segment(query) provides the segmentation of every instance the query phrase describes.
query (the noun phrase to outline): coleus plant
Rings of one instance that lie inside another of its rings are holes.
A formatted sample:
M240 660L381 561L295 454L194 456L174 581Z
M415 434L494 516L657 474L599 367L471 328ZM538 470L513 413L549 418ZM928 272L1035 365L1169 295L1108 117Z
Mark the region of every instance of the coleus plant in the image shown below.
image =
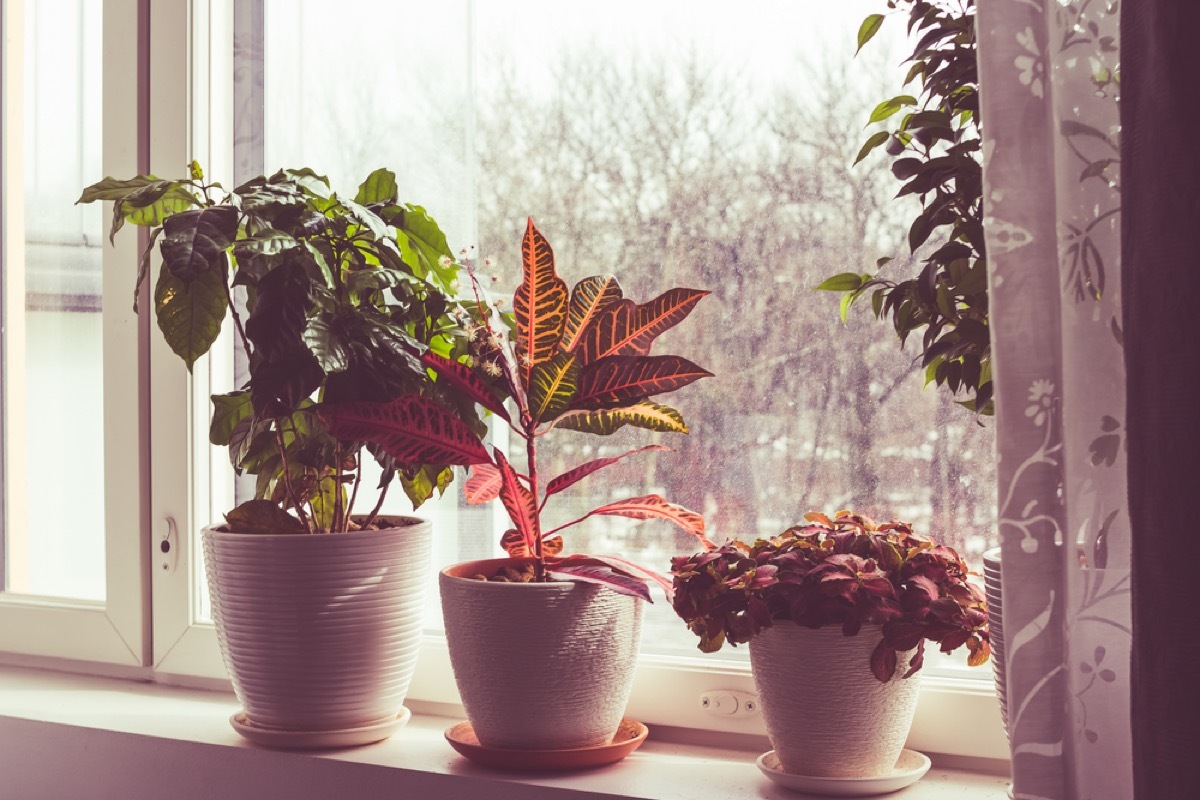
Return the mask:
M372 443L402 462L428 461L466 465L472 474L464 490L469 503L484 503L499 498L512 523L500 542L510 557L531 560L536 581L570 580L605 585L621 593L650 600L649 582L656 582L669 592L669 581L616 555L564 555L561 531L596 515L668 520L706 544L704 518L653 493L609 503L563 525L546 530L541 517L547 501L597 471L638 452L667 449L654 444L616 456L590 461L544 482L539 467L538 443L553 427L606 435L626 425L657 431L687 433L681 413L651 399L712 375L681 356L650 354L655 338L687 317L708 291L674 288L641 305L625 297L615 278L608 276L585 277L570 292L557 271L551 245L529 219L522 243L522 280L514 293L512 317L501 313L471 273L477 301L466 309L470 353L456 360L430 350L421 358L441 386L449 387L505 422L524 446L525 472L518 471L499 447L487 446L453 412L423 396L406 396L387 403L329 403L320 415L335 436Z
M328 180L305 167L255 178L226 193L193 162L187 179L164 180L148 174L120 180L109 177L85 189L79 202L113 201L112 238L128 222L150 229L149 242L142 255L134 301L149 272L155 242L161 237L161 263L153 295L154 312L165 341L190 369L209 350L229 316L246 357L249 381L236 391L213 396L210 442L228 447L233 468L256 476L256 496L226 514L231 530L250 533L337 532L372 526L390 485L398 479L416 507L452 480L453 468L434 457L398 461L381 449L366 447L382 470L375 508L361 520L352 516L367 462L363 443L332 435L316 413L319 402L378 401L414 394L453 408L466 427L481 436L486 427L470 402L431 380L421 359L426 353L453 360L467 353L466 335L457 315L458 269L442 231L422 207L400 202L395 174L383 168L370 173L351 199L331 191ZM234 299L244 291L245 324Z
M752 545L735 541L701 553L672 559L675 611L700 638L699 649L706 652L718 651L726 641L734 645L747 642L761 631L785 619L810 628L839 625L846 636L859 635L865 625L881 626L882 637L870 656L870 667L877 680L890 681L897 671L898 654L916 649L902 676L908 678L922 667L925 641L935 641L946 654L966 644L971 667L986 662L990 654L988 618L983 591L967 580L968 569L956 552L913 533L911 525L896 521L881 524L849 511L839 511L833 520L821 513L806 514L806 522L769 539L759 539Z

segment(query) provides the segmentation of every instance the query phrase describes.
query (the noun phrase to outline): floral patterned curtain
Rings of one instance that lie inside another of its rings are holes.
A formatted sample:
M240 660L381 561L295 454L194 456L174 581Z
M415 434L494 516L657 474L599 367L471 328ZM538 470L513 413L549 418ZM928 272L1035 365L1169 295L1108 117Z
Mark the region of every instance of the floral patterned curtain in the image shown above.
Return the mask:
M1009 730L1013 759L1013 793L1016 800L1129 798L1133 797L1129 724L1130 605L1129 536L1123 432L1125 396L1120 299L1120 164L1118 96L1119 14L1117 0L978 0L977 26L984 147L985 206L999 466L999 503Z

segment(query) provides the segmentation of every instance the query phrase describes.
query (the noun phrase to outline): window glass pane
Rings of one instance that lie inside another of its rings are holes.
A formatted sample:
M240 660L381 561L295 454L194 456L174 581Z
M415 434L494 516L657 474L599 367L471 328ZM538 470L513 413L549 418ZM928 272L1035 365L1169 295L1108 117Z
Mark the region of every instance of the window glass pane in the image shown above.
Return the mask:
M876 517L905 519L963 552L974 562L995 537L992 430L932 387L925 390L915 341L902 352L890 327L856 307L845 326L838 320L837 296L811 288L834 273L871 271L881 255L907 259L906 222L916 211L892 200L898 186L880 160L852 167L871 107L899 90L903 42L886 38L903 27L894 25L854 59L856 27L879 3L857 0L822 5L776 2L695 2L568 4L543 0L445 3L433 8L360 0L327 7L268 2L266 42L266 164L310 165L331 175L336 188L351 192L368 170L387 164L399 172L402 197L427 206L457 246L477 245L477 261L490 256L504 288L516 285L524 218L531 214L556 249L560 270L569 283L598 273L616 273L627 295L642 302L676 285L713 290L690 320L662 338L655 352L683 354L716 374L669 397L692 428L689 437L626 430L604 439L565 431L546 436L542 459L546 475L651 442L670 445L674 452L646 454L594 475L548 505L550 526L614 499L655 491L706 515L713 539L775 534L810 510L850 507ZM569 551L622 553L665 573L671 556L695 548L666 523L592 518L566 535ZM441 511L437 556L442 564L497 552L498 510L465 506ZM656 652L696 655L695 639L660 600L648 614L644 648ZM389 49L362 48L362 19L393 34Z
M101 324L101 248L104 224L100 205L74 206L81 187L101 178L101 4L80 0L41 0L24 4L24 66L22 103L6 98L8 119L22 127L20 148L23 174L23 260L5 263L5 441L7 590L92 600L105 598L102 333ZM22 234L11 215L6 226L10 236ZM9 247L10 256L21 249Z

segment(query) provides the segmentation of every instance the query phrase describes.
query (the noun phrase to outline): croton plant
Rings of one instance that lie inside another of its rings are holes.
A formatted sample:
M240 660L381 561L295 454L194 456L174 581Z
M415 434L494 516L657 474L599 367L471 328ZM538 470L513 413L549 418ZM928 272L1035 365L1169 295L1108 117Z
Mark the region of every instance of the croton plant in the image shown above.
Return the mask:
M607 435L626 425L664 432L688 432L680 412L652 400L712 374L678 355L650 355L654 339L686 318L708 291L674 288L641 305L626 297L612 276L585 277L570 292L557 271L552 246L529 219L522 243L522 280L514 293L511 315L502 312L470 272L477 300L463 307L470 353L455 359L429 349L421 358L438 381L507 423L524 450L523 469L513 465L500 447L488 446L458 414L432 398L409 394L386 403L369 402L326 404L320 414L334 436L376 444L400 463L452 463L469 467L471 474L464 490L469 503L484 503L499 498L512 522L500 541L504 551L533 565L527 576L536 581L570 580L605 585L621 593L650 600L649 583L654 581L670 591L669 581L622 558L605 555L565 555L561 531L596 515L668 520L709 546L702 517L653 493L603 505L567 523L546 530L541 517L548 500L601 469L638 452L667 449L655 444L616 456L592 460L544 482L539 467L539 441L553 428Z
M881 626L882 635L870 658L870 668L879 681L891 681L897 670L898 654L916 649L902 677L906 679L922 667L925 641L934 641L947 654L966 644L972 667L986 662L990 654L987 610L982 590L968 581L968 569L956 551L914 533L910 525L896 521L881 524L849 511L841 511L832 519L818 512L805 515L806 524L794 526L775 537L757 540L753 545L735 541L702 553L672 559L675 611L700 638L699 647L703 652L715 652L727 641L734 645L747 642L761 631L784 619L811 628L838 625L846 636L860 635L865 626Z

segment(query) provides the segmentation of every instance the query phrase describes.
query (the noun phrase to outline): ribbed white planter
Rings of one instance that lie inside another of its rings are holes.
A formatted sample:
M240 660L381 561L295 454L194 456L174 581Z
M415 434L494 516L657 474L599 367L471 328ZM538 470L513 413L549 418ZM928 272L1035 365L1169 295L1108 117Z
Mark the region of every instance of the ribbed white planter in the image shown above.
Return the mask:
M642 601L602 587L580 583L510 583L483 581L460 576L491 573L508 559L494 559L451 566L439 575L446 634L455 677L470 723L481 744L490 748L551 749L591 746L610 742L619 725L630 695L641 631Z
M878 626L864 626L857 636L845 637L837 625L813 630L783 620L754 637L749 644L752 669L768 734L785 772L814 777L870 777L888 774L896 764L910 729L919 690L920 672L908 679L899 678L905 669L898 669L895 679L881 684L870 671L869 657L882 635ZM906 667L912 652L899 654L899 664Z
M204 529L202 537L205 567L219 642L236 693L254 727L314 733L378 726L397 719L411 680L423 628L424 588L430 558L431 523L413 518L395 518L400 528L333 534L257 535Z

